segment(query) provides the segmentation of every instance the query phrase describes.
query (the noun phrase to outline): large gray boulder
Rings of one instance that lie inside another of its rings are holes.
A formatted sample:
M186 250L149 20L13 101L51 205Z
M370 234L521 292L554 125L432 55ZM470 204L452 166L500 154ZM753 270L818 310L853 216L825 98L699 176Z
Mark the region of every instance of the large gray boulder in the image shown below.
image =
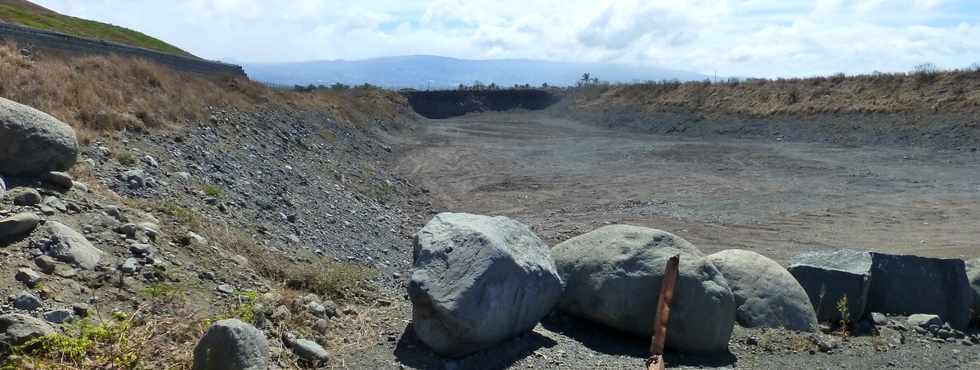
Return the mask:
M272 364L269 357L269 346L264 334L258 329L237 319L226 319L214 323L200 339L194 350L193 370L268 370Z
M788 270L796 279L806 292L816 312L819 321L837 323L844 319L838 305L846 296L848 320L857 320L866 313L867 302L871 281L871 256L869 252L849 250L835 250L805 253L793 258Z
M25 213L20 213L10 217L0 220L0 242L8 241L24 235L28 234L34 230L42 219L34 213L27 212Z
M707 353L727 350L735 319L735 302L732 292L722 274L692 244L677 236L660 230L626 225L614 225L600 228L557 245L552 251L559 273L565 283L565 292L560 304L562 311L627 332L648 337L652 334L659 292L667 260L674 255L680 255L679 278L676 285L668 326L667 347L681 352Z
M76 264L85 269L92 269L96 267L101 260L104 252L94 246L81 234L66 225L53 221L48 221L45 226L52 242L49 246L48 252L51 256L68 263Z
M48 335L55 333L55 329L43 321L23 314L7 314L0 316L0 352L6 352L12 346L18 346L32 339Z
M980 317L980 258L979 258L966 261L966 275L972 291L973 297L971 309L975 317Z
M949 259L931 258L907 255L894 255L878 253L872 253L872 272L871 287L868 298L868 311L900 315L923 314L936 314L955 329L962 330L968 326L970 319L970 308L973 302L973 293L968 280L964 261L959 259Z
M447 356L458 357L483 349L532 329L554 306L561 296L562 286L546 244L525 225L505 217L492 217L459 213L440 213L416 234L413 271L408 290L413 306L413 326L418 337L436 352Z
M761 327L774 328L779 327L793 330L811 332L816 331L818 323L814 309L806 292L792 275L778 263L762 255L750 251L733 249L719 252L708 256L708 260L722 273L733 292L737 306L736 319L742 326L750 328Z
M68 125L45 113L30 107L0 97L0 173L12 175L29 175L66 170L76 162L79 150L78 143L74 130Z

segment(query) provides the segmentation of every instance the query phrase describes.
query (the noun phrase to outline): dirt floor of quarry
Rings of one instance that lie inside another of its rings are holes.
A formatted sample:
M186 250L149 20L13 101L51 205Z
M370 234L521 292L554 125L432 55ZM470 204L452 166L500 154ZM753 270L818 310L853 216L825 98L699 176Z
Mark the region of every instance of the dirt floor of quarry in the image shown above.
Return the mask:
M424 121L396 146L398 172L422 186L433 199L435 211L453 211L508 216L528 224L551 245L607 224L622 223L664 229L686 238L707 253L734 248L753 250L785 264L789 258L806 251L835 248L848 248L939 257L980 258L980 153L895 147L843 146L762 139L704 139L676 136L661 136L601 128L541 111L473 114L449 119ZM494 368L643 369L649 339L633 338L553 312L533 332L467 358L451 361L434 356L411 332L411 306L404 298L393 313L386 343L340 357L332 365L350 368L400 368L447 369ZM941 340L907 331L900 325L881 326L877 335L842 337L737 328L732 338L730 354L710 357L668 355L669 368L824 369L973 369L980 368L980 347L964 341ZM636 294L657 294L655 288Z

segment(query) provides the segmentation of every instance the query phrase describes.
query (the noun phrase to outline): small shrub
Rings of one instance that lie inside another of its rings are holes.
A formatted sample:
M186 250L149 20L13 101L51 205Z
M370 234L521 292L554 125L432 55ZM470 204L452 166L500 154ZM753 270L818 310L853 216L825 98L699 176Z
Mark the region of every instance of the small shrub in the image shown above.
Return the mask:
M289 287L313 292L323 296L341 299L353 294L357 294L366 287L369 280L379 276L377 271L367 267L344 263L326 263L313 265L298 271L288 280Z
M222 196L223 192L222 188L216 185L210 184L204 187L204 192L207 196L216 198Z
M139 295L143 296L144 298L156 301L162 303L176 303L186 301L186 294L189 289L189 287L185 285L172 283L152 283L138 291Z
M847 336L849 327L852 323L849 311L848 299L847 295L843 295L836 303L836 307L839 313L841 318L840 323L840 334L843 336Z
M117 162L122 165L126 166L130 166L136 164L136 160L134 156L128 152L124 151L122 152L115 153L114 157Z
M169 215L175 218L176 221L194 230L200 230L204 224L205 218L193 210L182 206L172 201L161 201L160 203L153 205L153 208L161 212Z

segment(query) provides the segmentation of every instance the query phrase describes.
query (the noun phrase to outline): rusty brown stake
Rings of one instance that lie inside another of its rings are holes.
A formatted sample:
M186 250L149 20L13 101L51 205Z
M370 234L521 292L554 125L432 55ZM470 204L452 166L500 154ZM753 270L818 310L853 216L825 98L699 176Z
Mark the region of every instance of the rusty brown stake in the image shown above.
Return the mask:
M651 355L646 364L648 370L661 370L665 369L663 354L665 344L670 312L670 307L678 275L679 263L679 255L675 255L668 260L662 282L654 325L654 334L650 349Z

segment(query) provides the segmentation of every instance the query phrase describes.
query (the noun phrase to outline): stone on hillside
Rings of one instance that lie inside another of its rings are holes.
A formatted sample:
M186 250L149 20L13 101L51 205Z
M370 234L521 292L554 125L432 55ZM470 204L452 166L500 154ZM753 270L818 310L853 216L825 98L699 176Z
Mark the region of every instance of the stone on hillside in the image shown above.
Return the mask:
M126 171L120 175L120 179L126 183L130 189L138 189L142 188L146 185L147 181L147 176L144 170L138 169Z
M100 250L92 245L85 237L69 227L60 223L53 221L48 221L45 226L52 242L49 246L49 254L58 259L66 262L76 264L85 269L92 269L96 267L100 261L104 253Z
M15 279L20 282L32 288L36 286L42 279L41 275L37 272L29 268L20 268L15 275Z
M329 360L329 355L325 349L314 341L303 339L293 339L289 344L294 354L295 354L303 360L318 363L323 363Z
M74 130L68 125L45 113L30 107L0 97L0 173L15 175L28 175L67 170L76 162L79 150L78 143Z
M871 281L871 255L867 252L848 250L838 250L806 253L794 258L788 270L796 279L806 292L816 312L818 320L822 322L838 322L842 320L842 316L837 306L846 296L849 319L854 320L858 319L866 313L867 302Z
M41 220L40 217L33 213L22 213L0 220L0 241L4 241L13 239L30 233L37 227Z
M693 245L680 237L660 230L626 225L612 225L575 237L556 246L552 251L560 275L565 283L565 292L560 304L562 311L630 333L649 338L653 330L659 290L668 258L680 254L679 274L671 310L666 347L680 352L705 353L726 351L735 320L735 299L725 279L712 263Z
M436 352L449 356L461 356L483 349L532 329L554 306L561 296L562 286L546 244L525 225L508 218L456 213L440 213L416 234L413 270L408 292L413 305L413 327L419 338Z
M141 266L138 260L135 258L130 257L125 260L120 266L120 270L124 273L134 273L139 270Z
M59 309L55 310L48 311L43 314L43 318L47 321L55 324L59 324L71 321L75 318L72 310L66 309Z
M938 315L955 329L962 330L968 326L970 319L970 308L973 302L973 293L966 275L965 264L961 259L948 259L930 258L906 255L892 255L872 252L872 273L871 286L868 298L868 311L905 315L921 313Z
M57 266L57 262L51 257L46 255L42 255L35 258L34 261L35 265L45 274L50 274L54 272Z
M54 171L44 173L41 177L42 180L61 189L66 190L73 188L74 182L72 176L64 172Z
M15 205L24 206L31 206L36 205L40 203L42 199L41 195L36 189L30 188L16 188L9 192L10 197L12 198Z
M940 316L932 314L913 314L908 317L907 322L909 326L914 327L920 327L928 330L931 326L940 327L945 323Z
M41 307L42 303L40 299L32 293L25 291L19 291L15 296L13 303L13 307L17 309L28 311L32 311L36 310Z
M972 291L973 297L971 309L980 316L980 257L966 262L966 274Z
M268 343L263 333L253 326L236 319L228 319L219 321L213 324L202 337L194 349L193 370L267 370L272 364L269 358L269 348Z
M707 257L723 275L733 292L737 306L736 319L742 326L751 328L760 327L774 328L779 327L794 330L811 332L816 330L818 324L813 307L806 292L789 272L776 262L755 252L732 249L713 254Z
M14 313L0 316L0 352L8 350L10 346L15 346L23 344L32 339L48 335L55 333L55 329L48 324L40 320L27 315Z

